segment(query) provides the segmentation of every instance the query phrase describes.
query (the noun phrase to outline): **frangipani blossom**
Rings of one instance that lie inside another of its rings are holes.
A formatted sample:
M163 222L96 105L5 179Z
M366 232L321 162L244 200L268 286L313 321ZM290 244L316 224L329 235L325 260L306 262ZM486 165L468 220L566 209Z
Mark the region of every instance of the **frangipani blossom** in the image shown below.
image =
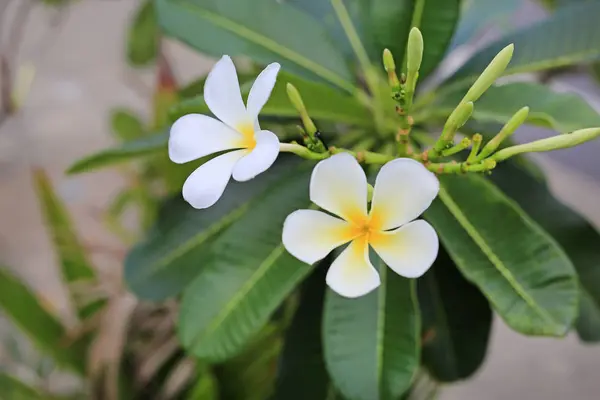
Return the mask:
M279 63L272 63L265 68L256 79L249 93L246 106L243 102L235 67L230 57L225 55L215 65L207 77L204 88L204 99L209 109L218 119L200 114L188 114L178 119L171 127L169 141L169 158L176 163L185 163L215 153L227 150L232 150L205 163L193 172L183 184L183 198L194 207L200 209L211 207L221 196L231 176L237 181L246 181L265 171L273 164L279 153L279 140L275 134L266 130L261 130L258 121L258 115L268 99L275 84L280 67Z
M327 284L341 296L352 298L364 295L381 285L379 275L369 260L369 245L373 248L382 260L395 272L407 278L419 277L427 271L437 256L439 243L435 230L424 220L414 220L428 208L439 192L439 180L421 164L411 159L396 159L384 165L376 178L370 210L367 211L368 184L365 174L355 158L348 154L340 153L318 163L311 176L310 189L310 198L313 203L338 217L316 210L298 210L288 216L283 226L283 244L292 255L308 264L312 264L322 259L338 246L351 242L332 263L326 277Z

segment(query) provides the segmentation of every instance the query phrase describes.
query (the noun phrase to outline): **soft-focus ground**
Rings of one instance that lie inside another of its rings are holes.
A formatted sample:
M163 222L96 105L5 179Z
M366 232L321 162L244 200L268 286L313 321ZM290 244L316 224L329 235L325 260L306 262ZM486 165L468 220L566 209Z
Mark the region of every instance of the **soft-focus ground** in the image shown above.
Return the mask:
M49 299L67 318L69 313L58 281L51 247L44 229L31 184L30 171L32 167L42 167L50 173L61 194L68 203L86 242L111 246L119 245L106 232L98 218L98 209L105 205L123 183L115 172L104 172L67 178L62 173L70 163L80 157L111 144L106 115L112 106L125 105L143 113L149 101L140 95L144 89L124 64L123 55L125 27L136 2L131 0L91 0L74 6L63 18L58 28L52 28L48 12L36 12L29 24L20 57L21 62L33 62L37 68L37 75L25 107L20 114L0 127L0 263L9 265ZM447 387L440 398L447 400L561 399L595 400L600 392L600 347L582 346L573 335L565 340L531 339L512 333L497 319L487 361L475 378L467 382ZM574 151L564 151L542 161L557 194L600 226L600 159L596 158L600 145L596 143ZM168 49L177 61L176 70L181 79L189 79L210 65L175 45ZM576 87L590 93L597 107L599 98L593 96L593 87L583 78L573 77L559 88ZM532 138L545 133L541 131L520 132L521 138ZM111 265L111 257L96 255L102 264ZM152 84L150 72L143 78L146 85Z

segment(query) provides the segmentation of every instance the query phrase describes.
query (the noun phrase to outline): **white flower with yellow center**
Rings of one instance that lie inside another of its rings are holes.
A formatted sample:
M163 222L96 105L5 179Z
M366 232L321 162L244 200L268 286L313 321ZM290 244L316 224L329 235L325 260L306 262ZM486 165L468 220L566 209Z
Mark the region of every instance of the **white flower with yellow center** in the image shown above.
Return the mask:
M288 216L283 226L283 244L292 255L308 264L312 264L324 258L335 248L346 243L351 242L332 263L326 278L327 284L340 295L351 298L362 296L380 286L379 274L369 260L369 245L373 248L382 260L395 272L402 276L410 278L419 277L427 271L437 256L439 243L435 230L425 220L414 220L428 208L439 192L439 180L421 164L411 159L396 159L384 165L376 178L370 210L367 211L368 184L365 174L355 158L342 152L318 163L311 176L310 189L310 198L313 203L340 218L315 210L298 210Z
M176 163L185 163L215 153L227 150L232 150L205 163L193 172L183 184L183 198L194 207L200 209L212 206L221 196L231 176L237 181L247 181L269 168L274 162L279 152L279 140L274 133L259 128L258 115L268 99L275 84L280 65L276 63L269 64L256 79L249 93L246 106L243 102L235 67L229 56L223 56L215 65L207 77L204 88L204 99L209 109L218 119L200 114L188 114L178 119L171 127L169 141L169 158Z

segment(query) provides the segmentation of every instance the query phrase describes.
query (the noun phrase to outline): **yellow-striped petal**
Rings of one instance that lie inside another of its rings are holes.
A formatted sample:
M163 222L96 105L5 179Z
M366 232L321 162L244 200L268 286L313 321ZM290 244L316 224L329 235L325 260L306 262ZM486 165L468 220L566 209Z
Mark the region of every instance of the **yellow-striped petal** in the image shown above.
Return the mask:
M380 278L378 273L372 265L368 256L368 244L364 236L363 236L352 241L344 251L333 262L326 276L326 282L330 288L342 296L350 298L355 298L365 295L375 289L380 285Z
M350 228L349 224L345 221L338 219L320 211L312 210L297 210L289 215L284 222L282 238L282 242L290 254L302 261L311 264L322 259L335 248L347 242L351 239L348 235Z
M371 234L370 240L370 244L381 258L393 271L402 276L409 278L415 278L424 274L434 262L437 256L439 248L439 241L436 233L434 229L430 224L423 220L417 220L403 226L396 230L389 232L382 232L375 234Z
M439 182L436 176L425 168L421 163L411 159L401 158L386 163L381 169L376 179L370 213L373 221L377 221L378 229L385 230L396 228L416 218L428 208L439 192Z
M363 221L367 211L367 181L364 172L354 157L346 153L340 153L318 163L312 173L310 185L310 198L316 205L349 221Z

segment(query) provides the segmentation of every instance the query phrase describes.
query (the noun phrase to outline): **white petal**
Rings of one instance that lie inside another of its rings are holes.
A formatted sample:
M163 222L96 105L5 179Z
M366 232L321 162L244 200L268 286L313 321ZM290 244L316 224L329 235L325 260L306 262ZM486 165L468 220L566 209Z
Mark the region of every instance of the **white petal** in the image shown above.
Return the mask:
M279 153L279 141L276 135L269 131L261 131L256 133L256 146L250 152L246 152L247 155L240 160L236 165L233 171L233 178L238 181L246 181L251 179L268 169L275 161Z
M346 153L340 153L318 163L313 170L310 183L310 198L316 205L349 221L354 221L366 215L367 205L367 181L364 172L354 157Z
M240 147L239 143L242 140L243 136L220 121L208 116L199 114L188 114L178 119L172 126L170 130L169 143L169 156L172 161L176 163L185 163L216 152Z
M424 274L436 259L439 248L439 241L436 233L434 229L430 224L423 220L416 220L396 230L389 232L384 232L371 236L370 244L381 258L393 271L402 276L409 278L415 278Z
M396 228L416 218L428 208L439 192L439 182L436 176L430 172L420 163L414 160L403 158L388 162L380 170L375 183L371 208L371 215L381 223L380 229L384 230Z
M275 85L278 73L280 69L280 64L276 63L272 63L265 68L257 77L249 93L247 101L247 108L248 114L253 120L257 119L259 113L268 100Z
M246 150L237 150L219 156L207 162L199 167L188 177L183 186L183 198L195 208L200 209L208 208L217 202L223 193L230 178L235 165L241 157L245 155Z
M347 222L334 217L320 211L312 210L297 210L289 215L284 222L282 237L282 242L289 253L305 263L312 264L322 259L335 248L349 241L348 233L350 226Z
M350 298L354 298L362 296L372 291L380 285L380 280L379 275L371 263L368 257L368 246L363 237L351 242L349 246L335 259L327 273L326 282L333 290L342 296Z
M224 55L214 66L207 78L204 88L204 100L213 114L222 121L234 129L238 130L240 126L253 126L253 122L248 115L242 99L239 83L234 64L229 56Z

